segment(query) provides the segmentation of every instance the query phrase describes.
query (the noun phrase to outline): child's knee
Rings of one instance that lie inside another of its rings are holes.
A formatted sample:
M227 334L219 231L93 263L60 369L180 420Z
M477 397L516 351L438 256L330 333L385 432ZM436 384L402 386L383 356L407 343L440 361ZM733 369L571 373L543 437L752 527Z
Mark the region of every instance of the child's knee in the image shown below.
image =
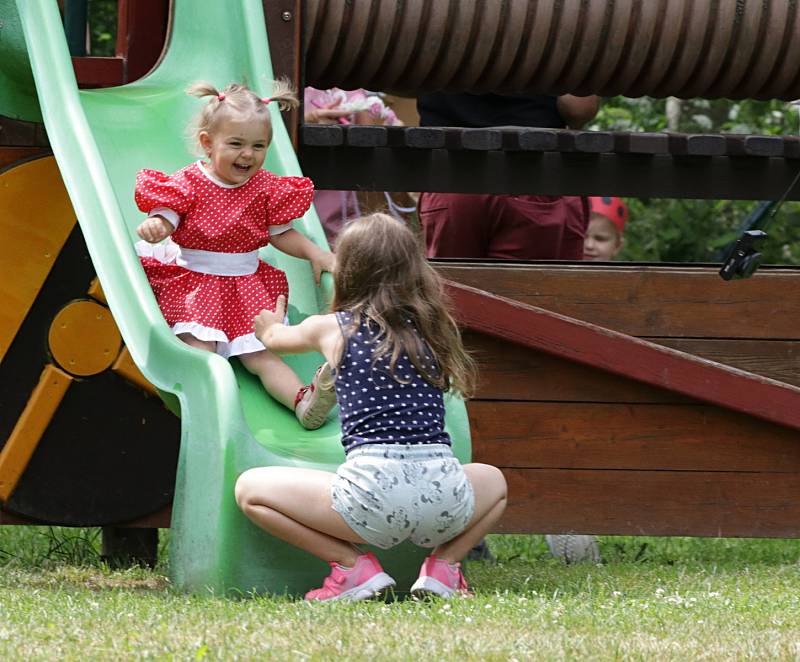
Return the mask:
M235 500L240 508L244 509L248 504L254 493L257 483L255 469L249 469L241 474L236 481L234 489Z
M507 498L507 483L504 475L500 469L492 465L485 464L481 466L481 474L480 479L487 491L494 495L497 500L503 500Z

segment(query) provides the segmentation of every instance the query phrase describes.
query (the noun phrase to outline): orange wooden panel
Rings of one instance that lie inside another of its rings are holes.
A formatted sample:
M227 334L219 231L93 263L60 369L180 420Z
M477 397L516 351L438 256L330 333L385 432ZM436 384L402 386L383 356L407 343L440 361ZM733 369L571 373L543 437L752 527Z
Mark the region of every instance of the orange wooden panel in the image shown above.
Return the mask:
M0 174L0 263L6 273L14 276L0 280L0 362L4 356L41 288L76 221L74 213L53 157L43 157L12 168Z
M88 290L86 293L94 299L107 306L107 301L103 290L99 280L96 276L92 281Z
M495 532L586 533L617 535L664 535L768 537L800 537L800 476L795 473L629 471L600 471L541 469L503 469L510 489L508 507Z
M122 350L111 368L127 380L154 395L158 394L156 389L144 376L133 361L127 346L123 346Z
M43 371L38 384L32 393L28 402L0 453L0 502L5 502L14 490L45 430L49 424L73 378L53 365L47 365Z
M661 405L582 403L539 403L470 401L468 406L472 435L474 460L502 467L709 471L745 471L800 472L800 441L796 431L712 406L698 405Z
M761 269L752 279L725 282L718 275L718 269L698 267L563 265L464 264L440 263L435 267L445 278L502 296L631 335L644 337L745 338L799 339L800 300L796 295L800 282L800 269Z
M87 376L96 374L112 366L120 351L122 341L121 336L109 309L93 301L84 300L72 302L60 310L52 321L48 336L49 347L53 357L62 368L75 375Z

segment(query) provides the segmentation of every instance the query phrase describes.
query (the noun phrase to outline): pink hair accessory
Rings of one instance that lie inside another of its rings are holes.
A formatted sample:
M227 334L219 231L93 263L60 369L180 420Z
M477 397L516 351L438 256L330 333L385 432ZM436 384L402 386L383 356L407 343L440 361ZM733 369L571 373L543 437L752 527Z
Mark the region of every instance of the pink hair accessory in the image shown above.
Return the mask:
M225 94L221 93L220 92L217 96L217 97L220 102L224 100L225 98Z
M261 101L263 103L266 105L267 105L275 99L272 98L262 98Z

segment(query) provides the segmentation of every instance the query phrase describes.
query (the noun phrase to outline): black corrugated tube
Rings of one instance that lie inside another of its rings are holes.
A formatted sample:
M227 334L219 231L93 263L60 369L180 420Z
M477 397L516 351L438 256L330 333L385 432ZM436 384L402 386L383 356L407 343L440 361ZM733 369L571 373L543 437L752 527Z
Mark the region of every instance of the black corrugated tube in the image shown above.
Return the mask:
M364 88L413 92L431 90L598 94L603 95L797 99L800 95L800 16L796 0L305 0L306 81L317 87Z

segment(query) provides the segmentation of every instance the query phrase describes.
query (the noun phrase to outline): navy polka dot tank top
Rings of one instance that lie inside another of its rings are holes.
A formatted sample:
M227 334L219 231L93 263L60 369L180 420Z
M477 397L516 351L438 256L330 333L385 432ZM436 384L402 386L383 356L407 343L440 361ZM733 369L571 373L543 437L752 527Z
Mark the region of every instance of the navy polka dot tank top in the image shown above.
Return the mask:
M343 443L346 452L363 444L450 444L450 437L444 429L444 410L443 391L427 382L419 373L405 353L400 355L395 366L395 373L402 381L395 380L389 372L389 356L384 356L373 365L372 354L377 326L364 317L357 329L352 326L353 315L348 312L337 312L336 317L345 338L345 345L339 365L335 372L335 389L339 404Z

